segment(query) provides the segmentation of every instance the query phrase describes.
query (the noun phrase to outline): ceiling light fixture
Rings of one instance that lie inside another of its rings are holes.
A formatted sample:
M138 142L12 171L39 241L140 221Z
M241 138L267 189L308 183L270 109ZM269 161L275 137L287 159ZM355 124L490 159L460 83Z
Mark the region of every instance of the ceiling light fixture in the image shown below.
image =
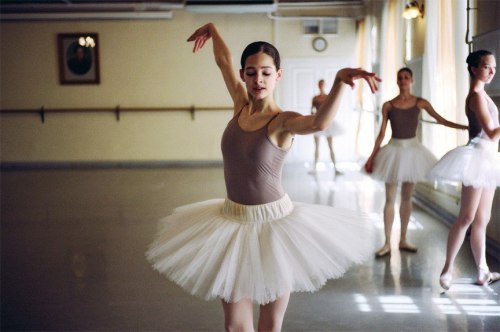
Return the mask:
M424 4L420 5L418 1L411 1L406 5L403 13L403 17L406 19L413 19L419 17L417 16L424 17Z

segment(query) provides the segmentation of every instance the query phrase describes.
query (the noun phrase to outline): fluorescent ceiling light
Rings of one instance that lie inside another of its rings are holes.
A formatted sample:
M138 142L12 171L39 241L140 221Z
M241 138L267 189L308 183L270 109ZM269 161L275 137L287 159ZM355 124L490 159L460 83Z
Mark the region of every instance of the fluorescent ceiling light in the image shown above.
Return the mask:
M8 13L0 15L0 21L27 21L62 20L60 21L69 20L149 20L147 19L155 20L170 19L174 16L171 11L159 11L155 12L87 12L73 13L65 12L43 13Z

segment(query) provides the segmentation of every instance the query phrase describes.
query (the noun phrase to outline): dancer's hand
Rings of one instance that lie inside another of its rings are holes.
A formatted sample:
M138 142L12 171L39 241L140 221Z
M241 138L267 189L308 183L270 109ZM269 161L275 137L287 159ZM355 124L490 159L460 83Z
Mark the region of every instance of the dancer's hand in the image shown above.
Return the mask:
M371 158L369 158L366 163L364 167L365 171L368 173L372 173L373 171L373 159Z
M358 79L363 79L367 82L373 94L378 90L378 82L383 81L374 73L368 72L360 68L344 68L339 70L336 76L341 81L347 84L353 88L355 87L354 81Z
M194 41L193 52L194 53L196 52L203 47L207 40L211 39L211 29L213 28L213 24L212 23L208 23L197 29L187 40L189 42Z

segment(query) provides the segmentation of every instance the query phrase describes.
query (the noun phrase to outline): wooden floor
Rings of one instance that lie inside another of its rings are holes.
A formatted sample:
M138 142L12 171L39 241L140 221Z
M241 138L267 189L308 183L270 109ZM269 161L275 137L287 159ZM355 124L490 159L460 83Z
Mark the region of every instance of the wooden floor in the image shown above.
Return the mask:
M223 331L223 315L219 301L206 302L192 297L153 270L143 256L155 232L158 219L169 214L174 207L196 201L225 196L222 167L161 168L3 171L1 177L1 330L114 331ZM475 268L466 240L457 260L454 283L449 292L442 294L437 280L444 261L447 225L415 206L408 238L420 248L417 254L404 253L394 249L391 256L381 259L373 259L348 271L343 278L329 281L319 292L292 294L283 331L492 331L500 329L500 282L484 287L474 286ZM329 168L313 176L302 165L286 165L284 173L284 185L292 200L347 207L372 213L378 220L379 234L373 239L375 247L382 244L382 210L384 199L383 186L353 169L337 176ZM500 262L488 256L491 270L500 270ZM400 225L395 221L395 234Z

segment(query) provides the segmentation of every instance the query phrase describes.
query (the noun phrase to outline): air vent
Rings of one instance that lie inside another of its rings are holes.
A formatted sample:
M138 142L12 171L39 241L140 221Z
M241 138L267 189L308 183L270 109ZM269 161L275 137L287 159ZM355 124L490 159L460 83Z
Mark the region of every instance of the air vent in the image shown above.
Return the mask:
M338 32L338 20L335 18L323 18L319 19L303 19L303 30L304 34L309 35L325 34L328 35L336 35Z
M275 0L250 0L246 1L222 0L218 1L198 0L189 1L189 0L185 2L185 8L189 11L197 13L269 13L277 10L277 4Z

